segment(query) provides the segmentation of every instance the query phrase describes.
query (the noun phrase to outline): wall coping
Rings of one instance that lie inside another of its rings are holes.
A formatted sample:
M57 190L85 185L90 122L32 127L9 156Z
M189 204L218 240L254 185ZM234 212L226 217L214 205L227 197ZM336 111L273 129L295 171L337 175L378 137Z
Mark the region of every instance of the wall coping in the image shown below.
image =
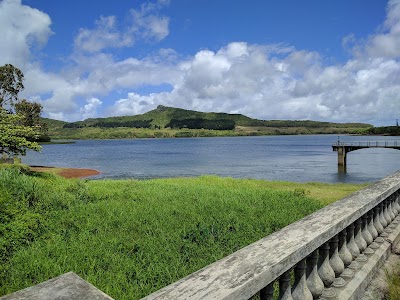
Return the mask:
M39 284L13 293L2 297L0 297L1 300L64 300L68 299L81 300L113 300L113 299L92 285L81 278L76 274L72 272L69 272Z

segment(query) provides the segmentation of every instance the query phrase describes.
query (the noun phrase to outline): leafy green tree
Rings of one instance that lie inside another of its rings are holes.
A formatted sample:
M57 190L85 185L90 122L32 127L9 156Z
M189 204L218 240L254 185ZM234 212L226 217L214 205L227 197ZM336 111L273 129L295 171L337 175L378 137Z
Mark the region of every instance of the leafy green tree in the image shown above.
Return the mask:
M38 103L34 102L30 102L24 99L14 104L16 114L23 116L22 125L31 127L35 127L40 133L38 141L48 141L51 139L48 135L48 129L47 124L42 122L40 116L42 109L42 105Z
M10 64L5 65L0 67L0 107L10 109L12 108L14 104L18 99L18 94L24 87L23 83L24 77L22 71Z
M14 104L16 114L18 114L24 117L23 121L23 125L28 126L38 126L40 123L40 116L42 108L42 107L43 106L38 103L34 102L28 102L28 101L24 99Z
M19 69L10 64L0 66L0 155L4 157L18 155L25 155L27 149L38 151L42 148L36 142L40 134L40 114L42 106L36 103L30 103L25 100L19 101L18 94L24 87L23 85L24 75Z
M25 155L27 149L38 151L42 148L38 143L34 141L38 136L38 132L32 127L21 125L23 120L23 116L16 114L12 114L8 112L4 109L0 107L0 152L1 156Z

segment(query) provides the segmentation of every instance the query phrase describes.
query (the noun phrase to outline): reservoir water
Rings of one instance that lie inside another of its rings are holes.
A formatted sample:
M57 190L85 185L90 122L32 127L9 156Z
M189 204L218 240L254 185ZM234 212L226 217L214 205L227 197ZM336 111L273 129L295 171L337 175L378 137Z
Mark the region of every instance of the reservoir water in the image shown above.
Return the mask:
M347 182L351 183L372 182L380 179L400 169L400 151L393 149L366 149L349 152L346 174L338 171L337 162L337 153L332 151L332 143L338 140L338 135L308 135L306 136L280 136L200 138L104 140L79 140L72 144L60 144L44 145L41 153L31 151L22 159L25 164L63 167L86 168L99 170L102 174L91 178L95 179L110 178L116 179L129 178L141 179L167 177L183 177L209 174L239 178L249 178L305 182L313 181L328 182ZM339 136L341 142L374 141L400 141L400 137L364 136Z

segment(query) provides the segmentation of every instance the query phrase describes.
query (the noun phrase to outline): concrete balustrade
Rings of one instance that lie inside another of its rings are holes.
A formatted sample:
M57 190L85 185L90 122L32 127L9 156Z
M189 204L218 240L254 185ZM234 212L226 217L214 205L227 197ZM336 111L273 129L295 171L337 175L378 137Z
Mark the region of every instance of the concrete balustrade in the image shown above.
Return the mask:
M400 206L399 202L400 188L400 171L364 189L326 207L202 269L144 298L144 300L163 299L247 299L259 293L260 299L329 299L357 299L358 295L363 291L376 270L382 265L391 249L391 244L397 243L400 238ZM290 276L294 276L294 283L290 285Z

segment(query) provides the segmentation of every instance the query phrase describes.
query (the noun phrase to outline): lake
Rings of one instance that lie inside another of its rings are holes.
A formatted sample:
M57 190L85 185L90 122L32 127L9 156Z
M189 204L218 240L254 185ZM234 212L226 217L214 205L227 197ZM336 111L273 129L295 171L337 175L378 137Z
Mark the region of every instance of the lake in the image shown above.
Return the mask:
M311 181L360 183L376 181L400 169L400 151L393 149L366 149L349 152L347 160L347 173L339 172L337 165L337 153L332 151L332 143L338 140L338 135L308 135L302 136L219 137L209 138L142 139L106 140L79 140L72 144L56 144L44 145L41 153L29 151L22 161L26 164L63 167L86 168L99 170L102 174L91 178L96 179L109 178L116 179L129 178L142 179L166 177L185 177L209 174L239 178L249 178L305 182ZM362 141L400 141L400 137L352 136L340 136L341 142Z

